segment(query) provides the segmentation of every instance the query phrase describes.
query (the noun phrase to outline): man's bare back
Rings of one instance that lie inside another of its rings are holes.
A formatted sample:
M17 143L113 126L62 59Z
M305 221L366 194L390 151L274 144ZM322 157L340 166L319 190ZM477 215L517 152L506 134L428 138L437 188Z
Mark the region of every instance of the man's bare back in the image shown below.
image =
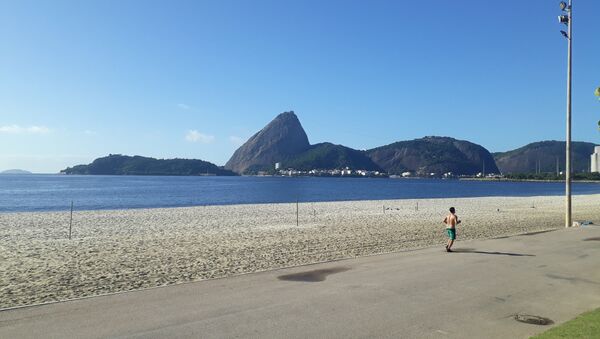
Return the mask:
M451 213L450 214L446 216L443 222L446 224L447 228L455 228L456 225L460 222L455 214Z

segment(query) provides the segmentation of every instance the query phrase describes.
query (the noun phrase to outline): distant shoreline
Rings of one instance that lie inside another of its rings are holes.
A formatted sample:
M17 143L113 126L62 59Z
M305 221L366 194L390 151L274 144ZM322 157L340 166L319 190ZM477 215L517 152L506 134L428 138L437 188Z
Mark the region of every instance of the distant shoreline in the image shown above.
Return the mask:
M459 180L470 181L487 181L510 182L532 182L551 183L556 183L554 182L562 183L566 180L552 180L530 179L524 179L502 178L459 178ZM579 183L589 183L600 184L600 181L596 180L572 180L572 182Z

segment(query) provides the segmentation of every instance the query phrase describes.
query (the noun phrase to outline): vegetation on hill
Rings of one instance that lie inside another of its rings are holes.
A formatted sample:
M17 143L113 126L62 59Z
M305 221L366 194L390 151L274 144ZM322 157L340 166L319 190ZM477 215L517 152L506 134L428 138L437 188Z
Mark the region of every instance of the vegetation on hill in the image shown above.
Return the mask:
M410 171L420 175L427 175L431 173L441 174L451 172L456 175L472 175L484 171L484 165L486 173L499 173L491 153L481 146L470 142L446 137L426 137L408 141L402 141L376 148L367 151L367 155L378 165L390 174L399 174L406 171Z
M383 170L378 166L363 152L347 147L330 143L318 143L320 144L311 145L309 149L303 152L290 156L280 158L280 169L286 169L290 168L301 171L341 169L348 168L356 170L381 171ZM257 164L247 168L244 174L256 174L260 172L275 174L274 164L269 164L261 165Z
M511 151L494 153L493 155L500 170L504 174L521 173L556 172L557 164L560 172L565 170L565 141L542 141L540 142L535 142ZM572 172L584 172L589 171L590 165L590 156L593 152L595 144L586 142L572 142L571 146L572 156Z
M467 141L444 137L428 137L407 141L401 141L366 151L360 151L330 143L311 145L298 117L292 111L280 114L235 151L225 167L239 174L256 174L260 172L275 173L275 163L280 163L282 168L291 168L303 171L318 169L332 170L345 168L387 172L389 174L400 174L404 172L411 172L418 176L429 176L432 172L438 176L450 172L455 175L474 175L481 172L499 174L556 172L556 159L564 159L564 142L548 141L533 143L515 150L492 154L482 146ZM584 172L588 170L590 156L593 152L594 143L573 142L573 172ZM558 166L564 171L564 160Z
M112 155L96 159L91 164L85 165L78 165L62 170L61 173L70 174L112 175L236 175L232 171L226 170L206 161L190 159L158 159L147 157L138 156Z
M288 160L282 162L282 167L287 168L293 168L299 170L326 169L343 169L347 167L353 169L357 169L373 171L381 171L382 169L378 166L363 152L340 145L336 145L331 143L322 143L313 145L310 149L295 156Z

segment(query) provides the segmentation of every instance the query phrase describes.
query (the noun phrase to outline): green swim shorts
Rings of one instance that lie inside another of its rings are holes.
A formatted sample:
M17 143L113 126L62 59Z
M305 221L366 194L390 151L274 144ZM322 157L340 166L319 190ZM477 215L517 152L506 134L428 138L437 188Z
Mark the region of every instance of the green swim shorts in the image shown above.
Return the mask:
M455 240L456 238L456 230L453 228L448 228L446 229L448 237L452 240Z

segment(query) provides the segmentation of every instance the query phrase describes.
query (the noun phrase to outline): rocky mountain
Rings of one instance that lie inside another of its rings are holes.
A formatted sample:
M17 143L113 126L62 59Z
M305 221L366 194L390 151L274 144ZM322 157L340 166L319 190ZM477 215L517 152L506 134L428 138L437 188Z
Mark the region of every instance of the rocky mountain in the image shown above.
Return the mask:
M325 169L342 169L346 167L353 169L360 169L372 171L382 171L382 169L377 165L363 152L347 147L330 143L321 143L313 145L307 150L289 159L282 162L282 168L292 168L300 170Z
M547 172L556 173L557 159L560 172L565 170L565 141L542 141L540 142L535 142L511 151L494 153L493 155L500 170L505 174L516 173L526 173ZM572 154L572 166L573 172L586 172L590 170L590 156L594 151L594 144L586 142L572 142L571 146Z
M491 154L482 146L466 141L445 137L430 136L409 141L402 141L379 147L366 151L367 155L379 166L390 174L399 174L406 171L410 171L420 175L425 175L432 173L440 174L451 172L456 175L472 175L483 171L485 165L485 173L500 173Z
M205 161L192 159L160 159L138 156L112 155L96 159L91 164L85 165L79 165L62 170L61 173L70 174L111 175L220 175L227 176L236 174L232 172Z
M303 128L294 112L290 111L279 114L275 119L254 135L245 143L239 148L235 152L226 164L225 168L241 174L245 173L249 173L272 168L276 162L281 162L310 149L310 144Z

